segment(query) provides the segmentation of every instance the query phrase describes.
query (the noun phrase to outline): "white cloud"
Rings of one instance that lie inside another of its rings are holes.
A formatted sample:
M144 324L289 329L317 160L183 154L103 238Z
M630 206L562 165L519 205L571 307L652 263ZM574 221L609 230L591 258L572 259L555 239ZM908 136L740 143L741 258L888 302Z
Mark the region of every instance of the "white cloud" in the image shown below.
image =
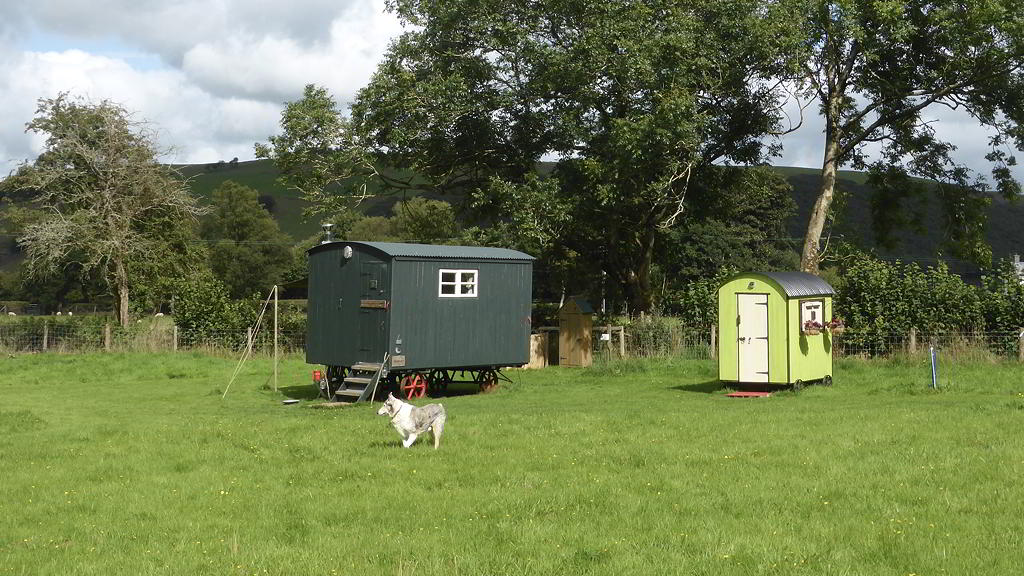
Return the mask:
M334 19L351 8L360 9L370 6L379 13L383 8L383 2L378 0L296 0L289 2L274 0L92 0L86 3L79 0L36 0L32 2L10 2L0 9L0 16L32 22L43 29L67 36L82 38L116 37L147 51L159 53L170 63L175 64L194 44L240 33L257 36L272 35L293 38L301 42L315 42L325 38Z
M284 3L273 0L97 0L85 3L75 0L38 0L34 2L0 3L0 111L0 176L41 151L42 137L24 133L24 125L33 117L37 100L68 92L95 100L111 99L154 125L163 146L176 148L169 161L203 163L236 157L253 158L253 144L277 132L282 103L299 97L305 84L313 83L325 86L344 104L368 81L389 40L401 30L394 16L384 13L384 0L306 0Z
M42 150L42 136L24 133L24 125L33 117L37 99L53 97L65 91L94 100L109 99L136 113L138 119L150 122L157 133L162 147L175 149L166 160L205 162L236 156L247 158L252 156L252 144L275 132L280 109L278 105L244 98L216 97L192 84L181 71L169 69L139 71L118 60L77 51L24 54L15 66L6 68L0 85L9 88L0 92L0 107L6 111L0 118L0 162L6 162L8 170L17 162L34 157Z
M372 74L390 39L400 32L396 18L371 10L353 10L332 22L328 38L323 42L306 45L292 38L275 36L255 36L238 34L196 44L183 56L182 69L197 84L217 94L241 94L262 99L278 101L293 97L306 84L312 83L327 87L342 103L351 100Z
M342 105L349 102L370 77L389 41L401 31L395 16L384 12L384 0L91 0L0 1L0 154L0 177L19 161L36 156L41 148L41 137L24 134L24 126L33 116L37 99L66 91L96 99L109 98L136 112L158 129L162 144L178 149L172 160L203 163L232 158L250 159L253 144L276 132L282 103L300 97L304 85L313 83L327 87ZM940 108L935 110L937 135L958 146L956 158L987 176L987 133L967 116ZM783 138L784 152L773 163L818 168L822 162L823 124L812 104L799 131Z
M963 110L951 110L944 106L934 105L925 109L922 118L926 121L935 121L932 125L938 138L957 147L952 156L954 160L969 167L977 176L990 179L992 165L984 158L990 151L988 143L993 131L982 126ZM780 157L772 160L775 165L821 168L824 154L824 122L814 104L806 111L803 125L795 132L782 137L784 149ZM880 144L870 142L866 148L870 157L880 151ZM800 115L795 105L789 104L786 110L795 121ZM1016 177L1024 180L1024 167L1015 168ZM1024 161L1024 156L1018 153L1019 159Z

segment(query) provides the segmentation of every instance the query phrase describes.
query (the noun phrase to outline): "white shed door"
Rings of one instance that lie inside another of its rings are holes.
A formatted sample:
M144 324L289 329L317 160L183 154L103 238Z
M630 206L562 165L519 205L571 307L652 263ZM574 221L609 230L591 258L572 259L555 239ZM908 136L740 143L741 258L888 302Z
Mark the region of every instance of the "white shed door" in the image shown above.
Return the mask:
M739 319L737 332L738 338L738 364L739 382L769 382L768 325L768 294L737 294Z

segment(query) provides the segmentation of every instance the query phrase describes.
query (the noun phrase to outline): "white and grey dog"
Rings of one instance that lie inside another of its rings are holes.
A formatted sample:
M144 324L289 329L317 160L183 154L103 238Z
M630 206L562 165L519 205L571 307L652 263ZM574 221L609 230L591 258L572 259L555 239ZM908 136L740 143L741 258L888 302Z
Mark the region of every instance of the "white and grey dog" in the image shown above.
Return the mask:
M388 398L378 411L378 415L389 416L391 422L402 438L403 447L409 448L419 436L430 430L434 441L434 448L438 449L446 418L446 413L442 404L429 404L419 407L405 402L389 393Z

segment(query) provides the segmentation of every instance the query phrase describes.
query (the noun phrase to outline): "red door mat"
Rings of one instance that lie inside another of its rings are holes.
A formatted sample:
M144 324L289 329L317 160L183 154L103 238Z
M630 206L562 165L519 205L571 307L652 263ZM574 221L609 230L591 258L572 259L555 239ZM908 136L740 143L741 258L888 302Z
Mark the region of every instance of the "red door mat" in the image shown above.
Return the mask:
M766 397L771 396L772 392L745 391L737 391L726 394L726 396L731 397L747 398L750 397Z

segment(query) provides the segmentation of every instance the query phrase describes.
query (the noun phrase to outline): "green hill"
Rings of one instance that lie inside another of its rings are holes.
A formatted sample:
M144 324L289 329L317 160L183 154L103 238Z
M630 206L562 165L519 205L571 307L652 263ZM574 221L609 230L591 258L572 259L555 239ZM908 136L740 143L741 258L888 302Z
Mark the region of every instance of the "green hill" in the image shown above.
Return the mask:
M212 191L224 182L230 180L258 191L262 197L268 197L272 200L264 203L272 213L281 229L295 239L305 238L319 231L319 224L315 222L304 222L302 211L309 206L296 192L287 189L277 182L278 172L272 161L266 160L258 160L245 162L201 165L197 164L177 167L189 180L193 193L208 202L212 195Z
M304 220L303 211L307 205L296 192L285 188L277 182L278 172L270 160L257 160L243 162L177 166L189 180L194 193L208 201L214 189L228 179L257 190L284 232L297 241L319 233L319 220ZM865 173L851 171L840 171L838 185L845 198L833 237L841 237L868 248L877 246L871 230L871 219ZM988 212L987 238L996 258L1009 258L1015 253L1024 253L1024 202L1011 203L1000 197L994 197ZM926 209L924 220L926 228L923 234L908 230L898 236L900 243L894 251L878 249L879 254L886 258L925 263L933 263L942 249L941 227L937 208L932 206ZM802 238L820 183L819 170L807 168L776 167L792 186L798 211L786 226L792 238ZM368 198L360 209L367 215L388 215L401 196L392 195ZM19 259L11 237L5 242L0 244L0 262L7 268ZM969 273L974 267L964 263L952 262L952 269ZM430 197L456 201L456 199L431 194Z
M187 177L194 193L207 201L212 197L212 191L228 179L258 191L264 204L273 215L282 230L296 240L306 238L320 231L320 220L304 218L303 211L309 206L296 191L287 189L277 181L279 174L271 160L256 160L242 162L176 166ZM393 205L403 198L399 195L370 196L360 206L361 212L369 216L391 216ZM438 194L423 194L427 197L437 199L450 199Z
M866 173L841 170L836 188L843 194L833 236L851 241L863 247L875 249L883 258L918 262L925 265L935 263L943 251L942 215L936 202L926 200L921 207L923 231L908 229L895 235L898 242L893 251L877 246L872 227L872 219L870 207L870 190L866 183ZM995 259L1012 257L1014 253L1024 253L1024 198L1013 203L999 196L993 196L988 211L986 238L991 247ZM802 239L811 210L816 200L821 180L819 171L814 169L777 167L791 184L798 209L787 228L793 237ZM944 258L956 272L969 274L977 268L971 264Z
M877 248L872 231L868 189L864 172L840 171L838 185L844 197L833 237L841 237L868 248L876 248L883 257L926 263L934 262L942 249L942 235L938 209L933 204L927 208L923 219L926 227L924 234L909 230L897 235L900 244L892 251ZM319 232L319 222L302 220L302 210L307 206L294 191L287 190L276 181L277 173L271 161L257 160L218 167L195 165L182 167L183 172L190 177L194 192L207 199L215 187L229 179L253 188L270 197L271 210L283 230L297 240ZM994 197L989 210L987 237L996 258L1005 258L1024 251L1024 202L1011 203L1000 197ZM802 238L810 212L816 199L820 183L820 171L810 168L776 167L792 185L797 211L787 227L792 238ZM394 203L402 198L395 196L369 198L361 208L367 215L388 215ZM961 270L970 269L969 265L954 262L954 267Z

